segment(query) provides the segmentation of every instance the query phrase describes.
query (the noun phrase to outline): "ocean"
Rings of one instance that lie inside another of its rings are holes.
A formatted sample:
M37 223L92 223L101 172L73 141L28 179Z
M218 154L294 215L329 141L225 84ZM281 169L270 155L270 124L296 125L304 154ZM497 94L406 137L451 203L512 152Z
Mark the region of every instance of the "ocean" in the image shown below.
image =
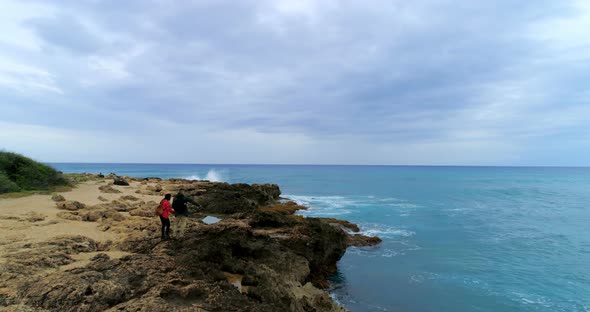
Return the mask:
M338 264L339 270L333 278L332 297L352 311L569 311L590 311L590 168L470 167L386 166L230 165L106 164L54 163L50 164L63 172L113 173L138 177L205 179L233 183L277 183L285 196L309 207L302 215L342 218L358 224L364 234L380 236L384 241L378 247L350 248Z

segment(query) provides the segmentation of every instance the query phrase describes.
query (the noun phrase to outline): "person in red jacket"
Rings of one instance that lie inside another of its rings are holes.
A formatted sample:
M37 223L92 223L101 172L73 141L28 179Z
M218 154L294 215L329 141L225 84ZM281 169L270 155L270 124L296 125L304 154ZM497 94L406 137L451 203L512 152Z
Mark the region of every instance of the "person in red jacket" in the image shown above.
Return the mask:
M160 203L160 204L162 208L162 213L160 216L160 218L162 225L161 229L162 233L162 240L169 240L170 238L170 224L169 213L175 213L175 212L171 207L170 201L171 197L171 194L166 194L164 198Z

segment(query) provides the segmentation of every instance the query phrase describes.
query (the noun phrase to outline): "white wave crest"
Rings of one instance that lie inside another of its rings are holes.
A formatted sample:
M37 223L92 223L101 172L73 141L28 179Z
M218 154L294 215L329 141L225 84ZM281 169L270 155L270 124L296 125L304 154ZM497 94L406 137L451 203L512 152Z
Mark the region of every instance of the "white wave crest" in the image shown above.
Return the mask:
M207 180L213 182L223 182L224 180L221 174L214 169L210 169L205 176L206 177L202 177L198 175L192 175L185 177L185 179L192 180Z
M396 250L388 248L382 248L376 247L378 248L370 247L349 247L345 253L351 254L358 255L371 258L376 257L382 257L389 258L406 255L405 250Z
M358 225L361 229L361 234L369 236L377 236L381 238L411 237L416 233L409 230L396 228L382 224L372 223L362 223Z
M285 197L309 209L298 211L298 214L309 216L314 216L318 217L325 216L333 216L350 214L356 211L352 207L358 206L356 201L340 196L309 196L289 195L285 195Z

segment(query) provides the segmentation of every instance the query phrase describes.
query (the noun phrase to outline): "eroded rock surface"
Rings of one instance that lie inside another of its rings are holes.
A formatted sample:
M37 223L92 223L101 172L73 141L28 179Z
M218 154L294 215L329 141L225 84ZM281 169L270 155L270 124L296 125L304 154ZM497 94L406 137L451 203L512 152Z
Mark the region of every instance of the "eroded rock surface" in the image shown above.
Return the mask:
M21 248L5 257L7 261L0 263L0 307L13 310L32 311L215 311L343 311L323 289L329 286L328 279L336 270L336 264L350 245L374 243L370 238L347 233L356 229L353 224L332 219L306 218L293 214L298 210L306 208L291 202L279 202L280 191L277 185L256 185L216 183L183 180L135 179L126 178L132 185L140 185L139 191L155 193L184 191L190 197L196 210L189 219L186 237L165 242L159 239L159 222L153 214L157 202L126 196L108 202L61 211L59 216L73 220L95 222L102 230L120 234L121 239L117 241L99 242L80 236L65 236ZM219 216L223 220L206 226L200 219L208 214ZM82 265L74 265L77 257L84 254L92 254ZM124 252L125 256L113 259L108 252ZM239 287L230 279L239 276Z

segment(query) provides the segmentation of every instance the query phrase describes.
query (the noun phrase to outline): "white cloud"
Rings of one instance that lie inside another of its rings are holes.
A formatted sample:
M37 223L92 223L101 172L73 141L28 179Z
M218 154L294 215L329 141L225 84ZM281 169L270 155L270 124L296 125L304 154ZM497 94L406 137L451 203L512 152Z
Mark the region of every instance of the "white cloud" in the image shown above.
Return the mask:
M68 152L61 155L47 148L42 149L49 160L138 161L173 162L404 163L507 164L534 149L542 136L556 145L574 141L575 129L588 132L588 91L590 43L585 29L590 28L590 9L586 1L530 3L501 0L495 3L438 1L361 1L202 1L171 4L160 2L38 2L3 1L12 13L0 12L0 25L11 32L0 36L0 78L1 121L47 127L47 133L66 133L70 140L92 151L88 156L65 143L59 147ZM186 155L172 155L158 151L158 141L190 145ZM19 140L12 140L12 148L25 147Z
M36 51L40 51L40 42L31 31L22 26L24 22L32 18L51 14L55 11L50 7L45 5L29 3L22 1L12 1L2 0L0 3L0 29L3 29L0 33L0 44L4 44L8 46L13 46L20 49Z
M17 61L5 58L0 55L0 88L6 88L18 91L26 95L28 93L41 91L61 94L65 93L57 86L54 75L43 69L17 62Z

